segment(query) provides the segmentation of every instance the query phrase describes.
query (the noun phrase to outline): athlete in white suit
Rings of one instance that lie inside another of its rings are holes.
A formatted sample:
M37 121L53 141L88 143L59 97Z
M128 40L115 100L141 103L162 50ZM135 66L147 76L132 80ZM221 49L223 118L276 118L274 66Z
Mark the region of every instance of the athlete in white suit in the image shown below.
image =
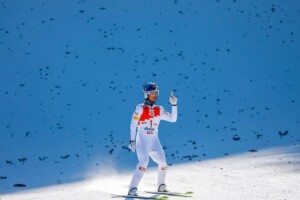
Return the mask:
M160 192L167 191L165 182L166 172L167 165L165 156L164 151L160 143L158 135L158 127L161 120L165 120L171 122L176 122L177 118L177 99L171 90L170 102L172 105L172 112L171 114L164 110L162 106L155 105L159 93L158 86L154 83L149 82L143 86L144 90L143 90L146 101L145 103L137 105L132 117L130 128L130 140L129 147L133 153L136 150L139 161L137 165L130 184L128 195L136 195L138 186L141 179L143 175L147 168L149 160L149 155L152 159L152 160L158 164L158 191Z

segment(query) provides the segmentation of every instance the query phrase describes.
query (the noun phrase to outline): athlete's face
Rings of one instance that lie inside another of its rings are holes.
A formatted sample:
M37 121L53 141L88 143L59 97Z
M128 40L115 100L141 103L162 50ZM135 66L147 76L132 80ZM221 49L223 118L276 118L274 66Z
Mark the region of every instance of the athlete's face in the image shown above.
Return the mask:
M149 92L149 99L151 102L155 102L157 100L159 92L157 91L153 91Z

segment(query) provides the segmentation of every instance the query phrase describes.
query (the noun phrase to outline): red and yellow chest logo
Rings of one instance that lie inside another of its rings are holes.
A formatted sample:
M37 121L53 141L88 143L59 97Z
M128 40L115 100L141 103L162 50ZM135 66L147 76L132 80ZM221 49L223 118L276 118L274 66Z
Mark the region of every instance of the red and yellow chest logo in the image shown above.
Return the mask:
M151 108L147 106L143 106L143 112L141 116L140 117L138 124L139 124L146 121L146 120L150 120L160 115L160 107L157 107Z

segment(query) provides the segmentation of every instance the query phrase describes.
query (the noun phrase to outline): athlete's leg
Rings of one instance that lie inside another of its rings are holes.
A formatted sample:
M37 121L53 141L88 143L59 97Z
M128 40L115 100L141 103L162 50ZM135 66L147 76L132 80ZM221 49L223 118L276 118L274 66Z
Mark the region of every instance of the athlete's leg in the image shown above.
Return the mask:
M153 147L153 151L150 152L150 157L151 155L152 160L158 164L158 181L157 183L158 187L163 184L165 184L166 175L167 165L166 161L165 154L161 145L158 139L157 138L157 142L156 140Z
M136 149L137 155L139 161L137 165L134 173L129 187L129 191L133 188L138 188L138 186L147 168L149 160L149 153L147 143L143 142L142 138L138 141L137 139Z

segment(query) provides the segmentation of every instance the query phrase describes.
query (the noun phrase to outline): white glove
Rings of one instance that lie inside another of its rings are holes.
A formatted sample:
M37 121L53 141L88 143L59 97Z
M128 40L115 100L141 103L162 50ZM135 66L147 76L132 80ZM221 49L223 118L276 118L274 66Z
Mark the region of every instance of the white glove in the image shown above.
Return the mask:
M171 95L169 100L170 102L173 106L177 105L177 98L173 95L173 91L171 91Z
M133 152L135 152L136 144L135 146L135 141L130 141L129 145L128 146L129 149Z

